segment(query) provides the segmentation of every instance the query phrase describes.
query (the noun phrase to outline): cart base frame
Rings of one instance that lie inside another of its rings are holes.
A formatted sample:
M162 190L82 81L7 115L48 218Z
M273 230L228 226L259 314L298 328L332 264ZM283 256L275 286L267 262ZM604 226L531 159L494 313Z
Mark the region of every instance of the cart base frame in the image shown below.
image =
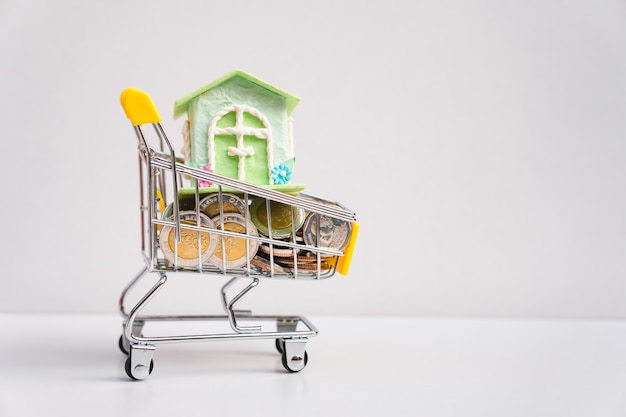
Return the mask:
M319 330L305 317L296 315L256 315L246 310L236 310L235 305L247 294L258 285L259 277L232 277L222 288L222 302L227 314L223 315L141 315L140 312L166 283L168 278L164 271L152 271L159 274L159 279L127 313L125 305L126 296L144 276L149 275L148 267L144 266L130 283L123 290L119 303L119 310L124 319L122 334L119 339L119 349L128 356L125 365L125 370L130 379L139 380L147 378L153 371L154 364L153 359L157 344L166 343L251 339L275 339L275 347L282 356L283 367L290 372L298 372L305 368L308 361L306 346L308 338L316 336ZM202 334L189 334L146 337L142 334L145 323L168 322L199 321L228 322L233 332L225 332ZM251 283L229 300L225 291L237 281L245 278L251 279ZM269 322L275 324L277 331L263 331L260 322ZM245 326L240 323L251 321L256 325Z

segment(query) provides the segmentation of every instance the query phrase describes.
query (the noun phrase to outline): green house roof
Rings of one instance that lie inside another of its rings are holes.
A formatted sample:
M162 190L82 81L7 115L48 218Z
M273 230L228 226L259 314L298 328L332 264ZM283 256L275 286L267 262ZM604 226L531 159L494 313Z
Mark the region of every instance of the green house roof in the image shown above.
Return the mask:
M241 77L285 98L287 107L288 114L290 114L300 101L300 98L284 91L239 69L236 69L183 97L175 101L174 106L174 119L176 119L187 112L189 103L192 99L209 90L236 76Z

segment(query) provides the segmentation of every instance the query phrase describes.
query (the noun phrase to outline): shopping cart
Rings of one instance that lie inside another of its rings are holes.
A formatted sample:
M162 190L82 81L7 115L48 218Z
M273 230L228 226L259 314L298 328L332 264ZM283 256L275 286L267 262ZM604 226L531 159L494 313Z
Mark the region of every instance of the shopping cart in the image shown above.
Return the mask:
M123 319L123 332L119 339L119 348L128 356L124 369L131 379L144 379L152 373L156 345L161 343L245 339L274 339L284 367L288 372L298 372L307 365L308 355L305 349L308 338L318 335L316 327L304 316L257 315L235 308L238 302L259 284L259 279L316 280L332 277L336 272L347 275L359 228L355 214L341 204L301 192L286 193L185 165L176 155L160 122L161 118L150 97L141 90L130 88L121 93L121 103L134 128L138 140L140 195L141 249L145 265L121 292L119 309ZM160 315L140 314L168 280L167 272L210 274L228 278L220 290L224 315ZM205 321L224 324L225 329L204 333L148 336L143 334L147 322ZM139 289L144 277L156 275L156 283L148 283L146 293ZM136 301L127 306L130 293L134 293ZM237 281L242 289L231 295ZM143 129L149 124L155 129Z

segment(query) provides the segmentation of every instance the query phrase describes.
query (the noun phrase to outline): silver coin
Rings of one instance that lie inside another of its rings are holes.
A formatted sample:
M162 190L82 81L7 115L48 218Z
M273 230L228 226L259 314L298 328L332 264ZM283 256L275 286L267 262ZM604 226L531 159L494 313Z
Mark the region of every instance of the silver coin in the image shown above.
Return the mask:
M345 221L333 218L328 216L311 213L307 218L303 227L303 235L304 241L307 245L316 247L341 251L346 247L349 241L351 232L351 224ZM319 220L319 239L318 236L318 218Z
M276 257L294 257L294 252L297 254L301 253L301 250L288 247L282 247L275 245L271 247L267 244L261 244L259 247L260 250L267 255L271 254Z

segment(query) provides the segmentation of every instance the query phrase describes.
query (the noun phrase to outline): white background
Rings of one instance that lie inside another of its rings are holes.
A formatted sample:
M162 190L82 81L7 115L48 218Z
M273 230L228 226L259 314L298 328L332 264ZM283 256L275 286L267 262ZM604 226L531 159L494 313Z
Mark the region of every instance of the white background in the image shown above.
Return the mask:
M622 1L323 1L102 1L0 1L0 95L2 228L0 313L110 313L116 310L119 293L140 267L137 162L134 133L119 104L119 93L129 85L148 91L162 114L164 126L179 150L182 119L172 120L173 101L238 67L303 99L293 114L297 163L293 182L306 183L308 192L339 200L356 212L362 228L350 275L317 282L263 282L248 303L261 311L323 314L518 317L626 318L626 4ZM174 311L217 305L220 277L186 275L172 281L159 306Z

